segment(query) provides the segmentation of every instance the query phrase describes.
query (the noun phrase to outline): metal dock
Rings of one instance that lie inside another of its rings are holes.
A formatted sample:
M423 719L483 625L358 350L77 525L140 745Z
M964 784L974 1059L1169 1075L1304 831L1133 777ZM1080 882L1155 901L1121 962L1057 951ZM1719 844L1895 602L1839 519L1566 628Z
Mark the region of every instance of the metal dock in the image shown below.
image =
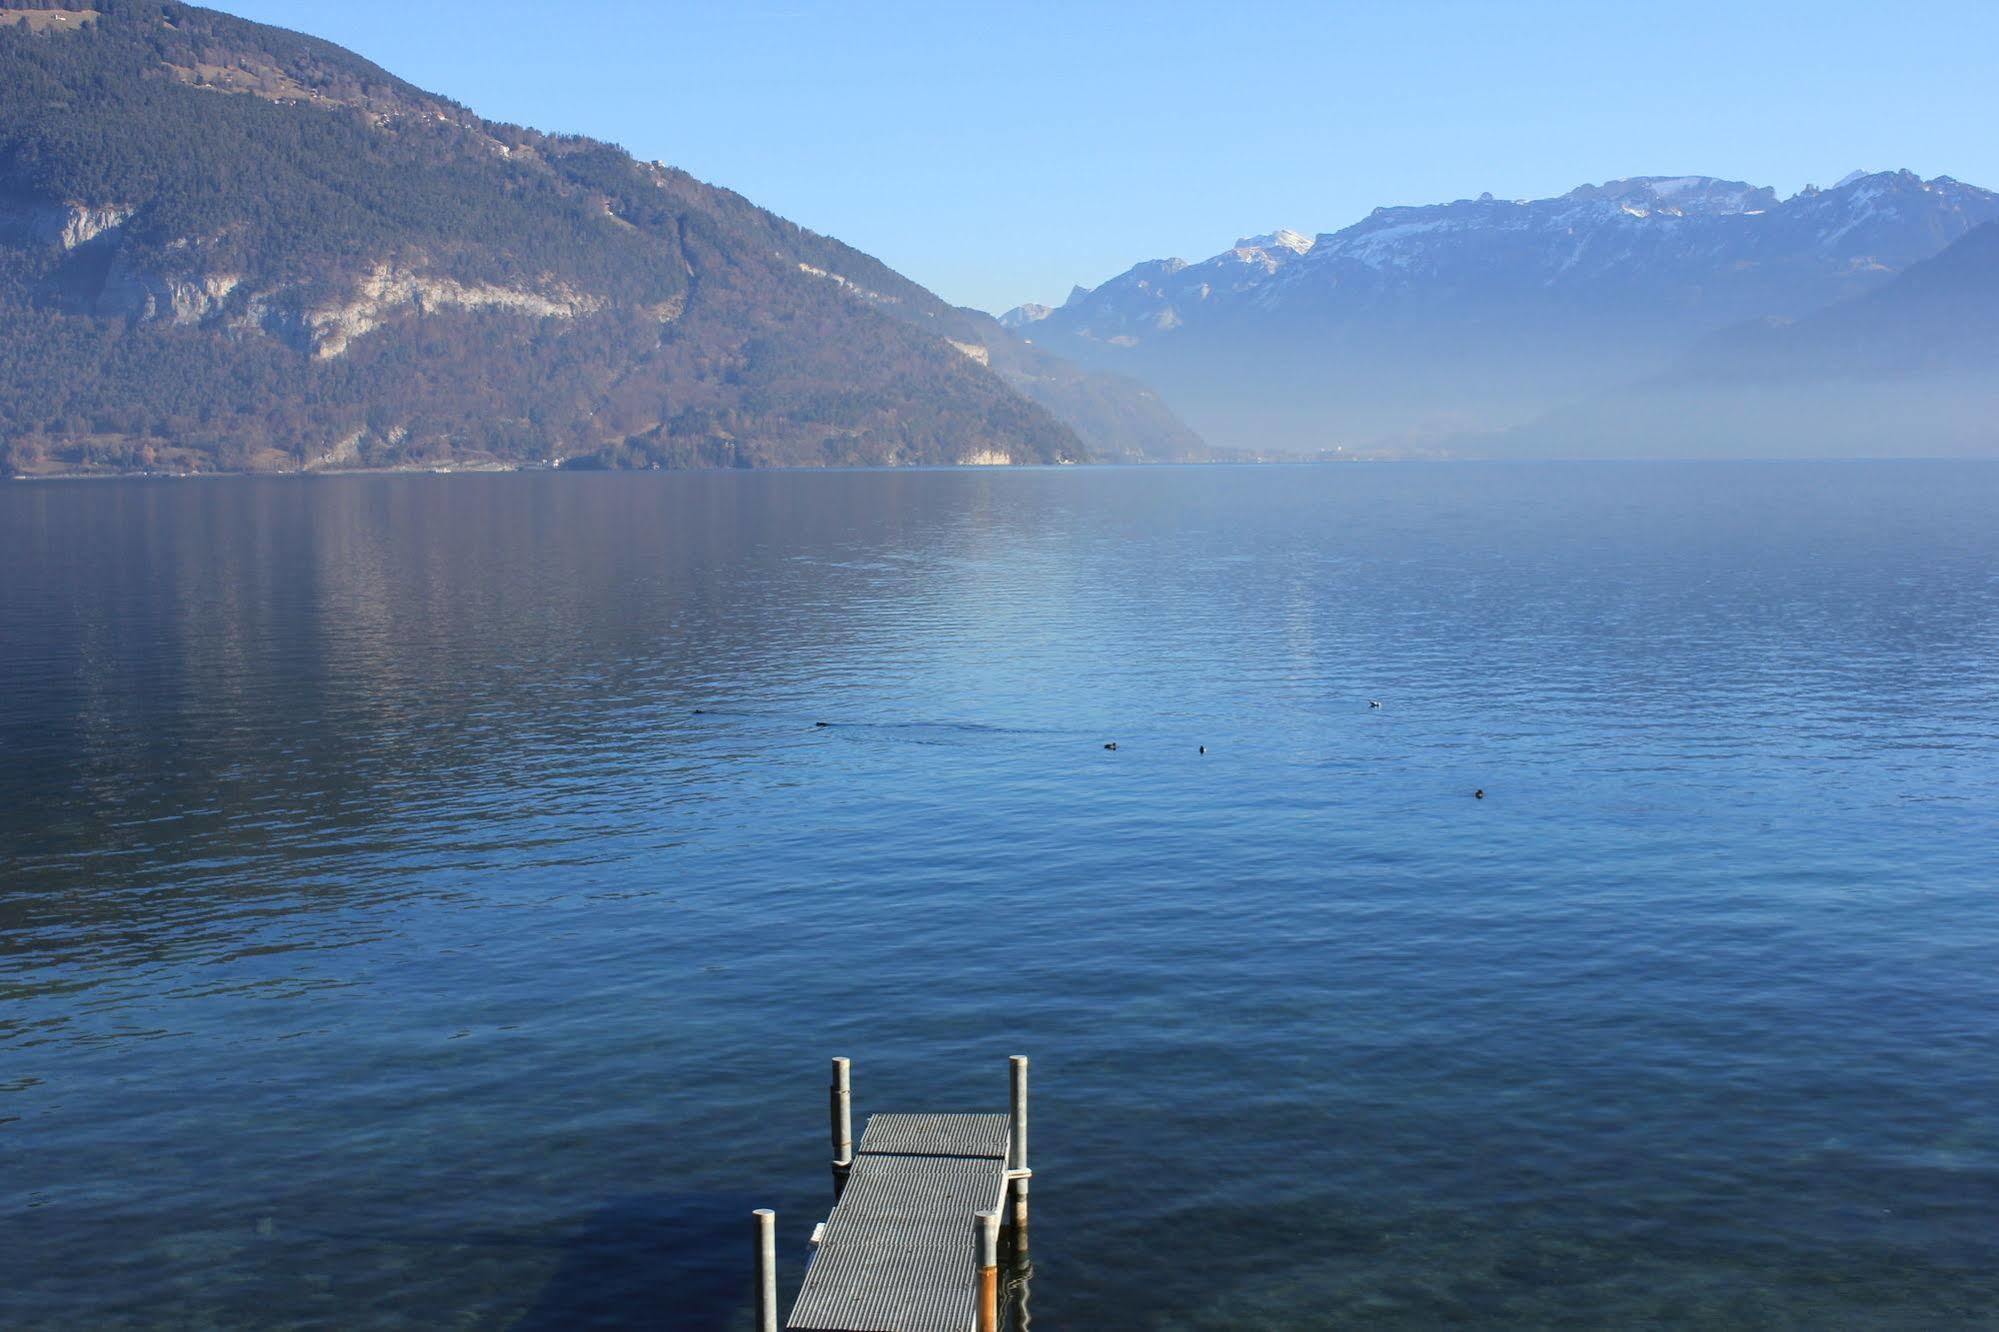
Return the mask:
M1010 1114L878 1114L870 1117L857 1147L851 1132L851 1061L833 1059L830 1114L835 1204L827 1220L814 1230L812 1257L785 1329L789 1332L999 1332L1000 1238L1005 1221L1013 1322L1026 1327L1027 1219L1027 1058L1011 1059L1012 1110ZM755 1212L757 1239L757 1329L778 1332L774 1212Z

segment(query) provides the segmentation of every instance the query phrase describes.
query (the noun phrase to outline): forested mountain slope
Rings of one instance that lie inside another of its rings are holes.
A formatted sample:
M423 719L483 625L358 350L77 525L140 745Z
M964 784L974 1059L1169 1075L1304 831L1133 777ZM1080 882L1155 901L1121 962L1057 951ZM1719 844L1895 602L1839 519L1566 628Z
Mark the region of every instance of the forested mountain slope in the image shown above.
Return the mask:
M489 122L330 43L190 6L123 0L54 4L14 0L0 15L0 463L14 470L268 469L544 461L615 466L890 464L1078 460L1092 455L1194 455L1201 446L1148 391L1026 346L983 315L955 309L868 257L660 163L640 163L612 145Z

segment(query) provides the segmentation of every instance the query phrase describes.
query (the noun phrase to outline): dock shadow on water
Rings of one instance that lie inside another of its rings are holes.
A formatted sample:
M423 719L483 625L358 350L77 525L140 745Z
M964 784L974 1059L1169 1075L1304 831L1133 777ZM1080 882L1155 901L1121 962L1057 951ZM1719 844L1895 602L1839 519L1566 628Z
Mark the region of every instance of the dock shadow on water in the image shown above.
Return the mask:
M673 1332L716 1332L746 1320L750 1289L744 1219L755 1204L747 1195L699 1193L695 1194L639 1194L613 1199L589 1215L563 1247L559 1266L515 1327L518 1332L554 1332L583 1328L669 1329Z

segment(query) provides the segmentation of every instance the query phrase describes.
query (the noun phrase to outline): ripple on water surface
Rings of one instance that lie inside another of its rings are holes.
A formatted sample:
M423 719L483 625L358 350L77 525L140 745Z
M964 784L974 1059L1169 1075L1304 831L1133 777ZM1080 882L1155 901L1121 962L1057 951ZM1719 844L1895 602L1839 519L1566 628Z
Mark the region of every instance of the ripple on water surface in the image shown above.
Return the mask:
M528 476L17 485L0 492L0 863L2 1201L18 1221L0 1255L11 1320L37 1326L746 1326L743 1212L778 1206L790 1273L824 1197L823 1059L853 1055L860 1109L1000 1107L1008 1052L1036 1056L1036 1311L1050 1327L1288 1328L1316 1324L1952 1325L1999 1319L1999 972L1993 810L1999 787L1999 466L1710 464L1275 468L644 477Z

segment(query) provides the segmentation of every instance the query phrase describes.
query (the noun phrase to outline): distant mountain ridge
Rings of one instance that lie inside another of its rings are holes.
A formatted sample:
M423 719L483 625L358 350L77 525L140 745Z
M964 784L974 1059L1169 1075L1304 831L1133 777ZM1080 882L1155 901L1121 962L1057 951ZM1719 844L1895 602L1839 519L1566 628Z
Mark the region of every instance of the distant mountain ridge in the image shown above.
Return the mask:
M1970 231L1933 257L1917 263L1864 297L1819 309L1797 319L1765 319L1727 329L1698 343L1667 378L1672 382L1805 381L1846 377L1867 379L1938 372L1992 373L1999 387L1999 223L1986 223Z
M1640 177L1587 186L1544 200L1467 199L1445 204L1378 209L1353 226L1308 238L1290 230L1249 238L1202 262L1150 260L1056 308L1022 306L1001 322L1063 355L1146 379L1217 446L1300 450L1410 446L1519 424L1604 386L1659 374L1700 337L1749 319L1795 317L1867 293L1999 215L1999 194L1950 179L1898 171L1852 174L1836 186L1780 199L1772 189L1708 176Z
M1999 454L1999 222L1985 223L1866 295L1794 319L1766 318L1735 325L1700 340L1662 374L1637 384L1614 386L1510 432L1465 445L1496 454L1702 456L1958 456Z
M1200 456L1203 446L1146 387L1078 367L1014 337L984 313L954 308L873 258L660 163L639 162L611 144L490 122L328 42L183 4L133 0L11 0L0 25L0 471L275 469L433 465L734 466L1052 462L1100 457Z

